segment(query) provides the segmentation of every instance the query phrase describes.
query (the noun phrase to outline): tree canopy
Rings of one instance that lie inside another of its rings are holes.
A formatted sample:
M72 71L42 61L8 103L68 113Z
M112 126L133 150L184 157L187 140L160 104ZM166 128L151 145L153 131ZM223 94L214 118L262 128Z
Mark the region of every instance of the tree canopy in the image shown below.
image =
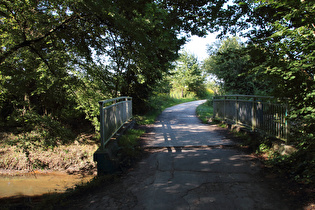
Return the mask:
M222 29L222 37L225 32L237 33L248 39L246 45L238 56L242 55L250 56L247 64L248 68L245 74L238 72L237 77L244 75L246 76L239 81L240 84L246 82L249 78L253 81L260 81L264 83L265 92L262 93L274 96L280 99L282 103L286 103L289 107L288 118L288 122L290 125L291 143L296 145L299 151L286 160L286 167L291 168L291 172L295 179L302 180L307 183L314 177L315 141L315 53L315 2L304 0L299 1L293 0L267 0L261 1L243 0L236 0L233 4L222 10L223 14L230 14L230 18L224 15L216 21ZM212 64L217 61L218 67L229 61L218 62L220 57L229 58L229 54L216 53L215 57L210 57L208 61ZM227 79L231 72L221 67L216 73ZM280 165L284 163L279 161Z
M295 126L296 130L303 139L308 138L314 139L315 111L315 65L314 67L315 56L314 52L315 46L315 3L312 1L279 0L281 1L242 1L230 9L239 14L237 24L239 27L241 22L245 22L249 26L253 27L245 34L250 40L247 47L248 53L252 56L253 72L270 81L269 86L272 90L271 94L278 97L287 99L291 109L291 116L293 121L307 123L300 126Z
M181 98L182 96L183 98L187 91L192 93L196 95L197 96L202 96L205 92L205 88L204 83L205 79L205 75L203 74L201 66L195 56L186 52L183 52L177 60L174 67L175 68L170 71L170 75L169 79L171 83L173 91L181 92Z
M98 123L98 100L124 95L132 96L134 100L134 109L136 113L145 112L147 105L147 101L154 88L167 73L171 66L172 62L178 58L178 51L185 42L185 36L181 36L182 32L193 34L204 35L209 24L217 15L225 1L221 0L211 1L193 1L189 0L181 1L169 0L165 1L139 0L134 1L82 0L35 0L12 1L4 0L0 2L0 84L1 88L0 97L1 125L19 125L27 123L31 119L40 119L40 116L46 116L72 126L76 126L78 119L86 118L97 127Z
M213 45L208 47L209 56L204 62L204 67L207 72L216 76L221 82L221 87L227 92L238 94L247 94L249 95L254 94L253 84L251 79L245 75L247 72L249 57L249 55L241 52L243 47L236 37L232 37L234 38L229 38L217 44L218 46Z

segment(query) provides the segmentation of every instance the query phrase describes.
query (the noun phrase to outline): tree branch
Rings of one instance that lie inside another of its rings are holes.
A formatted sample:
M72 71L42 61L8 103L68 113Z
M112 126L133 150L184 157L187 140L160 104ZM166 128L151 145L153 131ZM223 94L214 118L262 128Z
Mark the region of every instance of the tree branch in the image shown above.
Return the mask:
M29 46L32 52L33 51L37 56L38 54L38 56L46 65L52 74L57 77L57 75L55 71L50 67L49 62L39 53L41 52L37 52L39 51L32 46L30 44Z
M26 40L22 42L21 43L16 45L7 51L3 53L0 57L0 64L4 62L6 58L21 48L29 46L38 42L39 42L52 34L63 27L63 26L72 21L75 20L76 16L77 15L74 15L64 20L61 24L54 28L48 31L48 32L41 36L35 39L30 40Z

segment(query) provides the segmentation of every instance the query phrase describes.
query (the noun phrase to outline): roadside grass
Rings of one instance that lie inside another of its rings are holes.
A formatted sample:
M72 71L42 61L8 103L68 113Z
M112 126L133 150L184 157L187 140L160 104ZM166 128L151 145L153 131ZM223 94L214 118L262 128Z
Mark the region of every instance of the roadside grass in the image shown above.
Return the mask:
M212 119L211 121L213 114L213 106L211 104L213 103L209 100L207 100L207 102L202 104L197 107L196 111L197 115L202 122L206 124L212 122Z
M127 131L127 133L122 136L118 139L118 145L120 149L118 154L121 167L123 167L127 168L133 165L142 155L142 151L140 139L141 135L145 133L145 131L141 129L131 129Z

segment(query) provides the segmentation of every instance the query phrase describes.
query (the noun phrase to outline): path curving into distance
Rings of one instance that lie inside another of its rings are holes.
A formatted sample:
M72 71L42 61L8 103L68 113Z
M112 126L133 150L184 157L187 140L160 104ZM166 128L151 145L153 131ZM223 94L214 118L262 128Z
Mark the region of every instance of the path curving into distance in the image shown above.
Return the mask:
M188 102L171 107L164 110L157 120L154 127L155 129L155 138L150 140L146 140L146 147L156 148L161 147L175 147L204 146L233 145L235 144L232 141L226 138L216 131L217 126L213 125L208 125L204 124L197 118L196 113L196 108L201 104L206 102L206 100L200 100L198 101Z

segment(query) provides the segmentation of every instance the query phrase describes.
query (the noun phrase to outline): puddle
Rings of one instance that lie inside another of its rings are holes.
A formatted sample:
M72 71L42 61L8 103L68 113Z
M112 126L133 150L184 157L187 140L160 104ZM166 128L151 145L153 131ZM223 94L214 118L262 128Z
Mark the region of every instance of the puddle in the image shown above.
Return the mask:
M73 188L76 184L85 183L95 177L92 175L83 177L82 175L69 175L65 173L53 173L41 174L36 174L32 173L24 175L14 176L0 176L0 198L16 196L28 196L41 195L47 193L59 192L58 193L66 191L67 188Z

